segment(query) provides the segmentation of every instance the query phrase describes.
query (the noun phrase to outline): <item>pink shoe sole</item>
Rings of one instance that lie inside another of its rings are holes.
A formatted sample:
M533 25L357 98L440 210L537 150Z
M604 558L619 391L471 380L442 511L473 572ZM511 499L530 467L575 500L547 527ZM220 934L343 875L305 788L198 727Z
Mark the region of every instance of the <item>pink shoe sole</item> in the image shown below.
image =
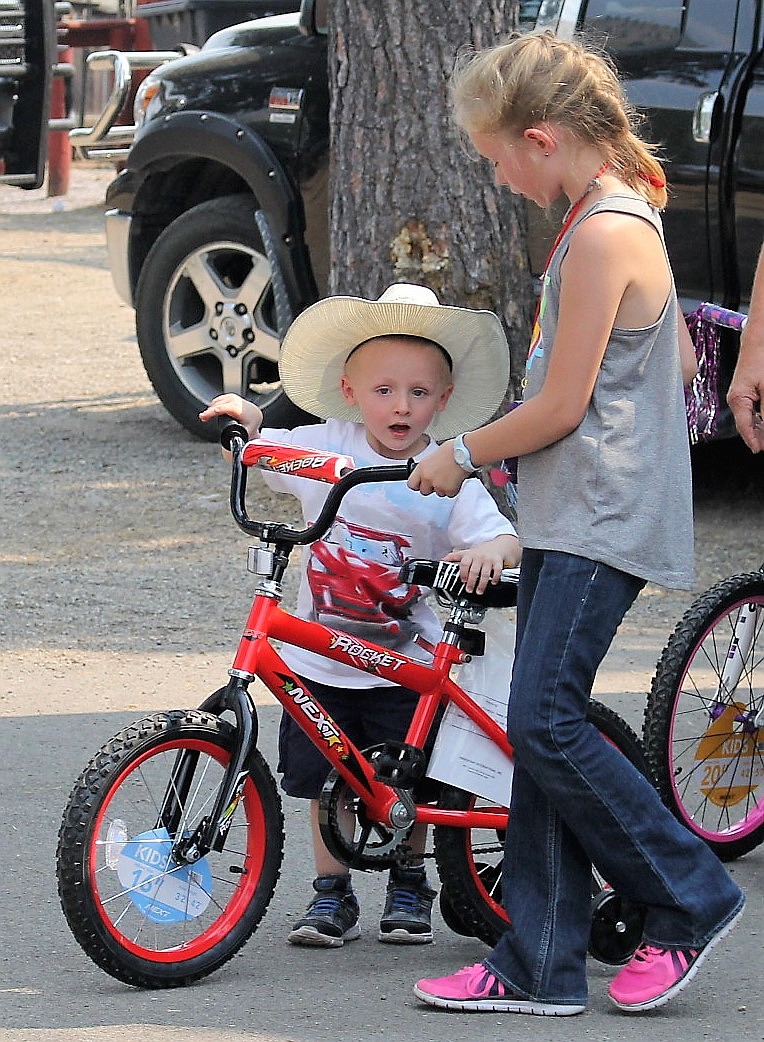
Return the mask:
M509 997L459 1000L435 996L421 990L415 985L413 991L418 998L429 1005L447 1010L459 1012L507 1012L539 1016L554 1017L571 1016L584 1012L586 1007L582 1005L554 1004Z
M414 987L414 992L418 998L429 1005L452 1011L465 1012L509 1012L541 1016L570 1016L583 1012L586 1006L526 999L511 993L506 986L493 975L484 964L479 963L443 978L421 979Z

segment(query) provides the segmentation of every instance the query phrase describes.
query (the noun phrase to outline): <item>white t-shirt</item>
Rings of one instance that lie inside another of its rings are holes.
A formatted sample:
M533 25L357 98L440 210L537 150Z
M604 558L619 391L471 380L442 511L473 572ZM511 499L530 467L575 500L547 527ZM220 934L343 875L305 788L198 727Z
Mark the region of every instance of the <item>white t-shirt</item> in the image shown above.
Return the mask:
M352 489L342 501L338 515L325 537L303 549L302 572L295 614L423 660L427 657L413 639L415 633L434 643L442 629L427 599L430 590L399 583L398 569L409 559L439 560L452 550L471 547L514 530L479 480L469 480L455 498L426 497L408 487L404 481L367 484ZM395 462L372 451L361 423L331 419L324 423L287 430L265 429L260 433L263 440L350 455L358 466L389 466ZM379 687L386 682L292 645L283 646L282 657L296 673L325 684L351 688ZM263 478L274 491L291 493L300 501L305 525L315 521L330 489L330 484L299 477L262 471ZM430 454L437 446L432 442L417 458Z

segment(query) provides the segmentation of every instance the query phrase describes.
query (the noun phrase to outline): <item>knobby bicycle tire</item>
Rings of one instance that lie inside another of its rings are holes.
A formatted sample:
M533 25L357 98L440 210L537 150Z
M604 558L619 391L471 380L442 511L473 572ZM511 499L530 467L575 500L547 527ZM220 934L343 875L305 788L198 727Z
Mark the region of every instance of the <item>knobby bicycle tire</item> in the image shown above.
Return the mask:
M102 747L76 782L64 813L56 851L60 904L73 935L88 956L104 971L128 985L162 989L188 984L218 969L246 943L264 915L279 876L284 846L284 823L280 798L270 769L258 751L252 750L242 796L233 812L222 851L213 850L193 864L179 864L170 856L174 840L192 835L211 807L234 747L233 725L203 711L175 711L152 714L122 730ZM181 785L179 763L185 771Z
M646 707L643 734L647 756L662 798L678 819L706 842L723 861L731 861L756 848L764 839L764 741L756 719L764 703L764 574L758 571L734 575L712 586L694 602L677 625L658 661Z
M436 826L434 830L434 851L442 886L440 902L445 921L458 933L477 937L489 946L493 946L507 927L507 916L502 904L502 876L504 833L477 834L475 830L446 826ZM643 773L647 774L648 770L641 742L630 726L616 712L592 699L589 706L588 719ZM482 799L455 787L445 785L438 805L448 809L463 810L488 803ZM619 964L631 954L632 949L602 960ZM602 945L591 952L600 959L602 952ZM633 948L640 940L636 937Z

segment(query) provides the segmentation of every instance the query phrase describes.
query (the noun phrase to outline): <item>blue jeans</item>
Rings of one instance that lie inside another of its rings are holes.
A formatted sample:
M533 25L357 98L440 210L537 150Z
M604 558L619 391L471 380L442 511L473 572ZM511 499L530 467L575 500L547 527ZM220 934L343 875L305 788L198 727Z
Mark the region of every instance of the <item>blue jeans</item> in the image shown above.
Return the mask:
M595 673L623 617L645 582L605 565L561 552L524 550L518 594L517 643L506 727L516 755L503 876L504 905L512 923L484 963L511 989L527 998L573 1004L585 1003L587 997L586 958L591 918L591 864L622 895L647 908L644 940L663 948L700 948L743 906L743 895L714 854L666 810L653 786L585 719Z

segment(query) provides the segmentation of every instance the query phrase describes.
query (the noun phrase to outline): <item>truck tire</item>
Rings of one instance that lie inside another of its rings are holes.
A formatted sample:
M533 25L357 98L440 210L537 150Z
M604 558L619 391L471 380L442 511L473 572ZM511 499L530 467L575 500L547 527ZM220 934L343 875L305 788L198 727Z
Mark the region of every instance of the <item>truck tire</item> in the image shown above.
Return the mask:
M312 419L283 394L278 375L279 337L277 332L271 270L255 220L256 203L253 197L241 194L218 198L195 206L174 220L159 236L143 264L136 291L136 330L143 366L165 409L189 432L207 440L217 439L217 426L200 423L198 413L218 394L232 391L255 402L264 410L268 426L292 427Z

